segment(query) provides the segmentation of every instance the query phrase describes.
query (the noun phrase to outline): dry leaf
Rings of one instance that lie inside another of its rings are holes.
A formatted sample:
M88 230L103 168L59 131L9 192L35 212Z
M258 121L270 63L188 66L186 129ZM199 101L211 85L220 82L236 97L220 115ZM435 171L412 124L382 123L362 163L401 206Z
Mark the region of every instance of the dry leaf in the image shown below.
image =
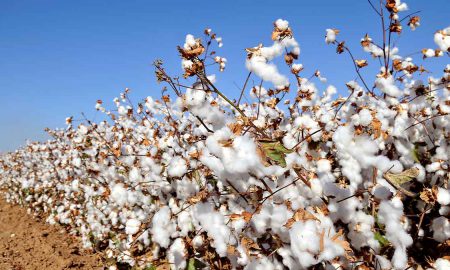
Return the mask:
M337 47L336 51L338 54L342 54L344 51L345 46L345 42L343 41L339 43Z
M361 41L361 45L364 47L368 47L371 43L372 42L370 37L369 37L367 33L364 38Z
M191 204L195 204L201 201L202 201L206 200L209 196L209 192L206 188L202 190L195 195L189 198L188 199L187 201Z
M356 65L360 68L367 66L368 64L367 60L363 59L361 60L355 60Z
M242 134L243 128L244 126L242 124L238 123L232 123L228 124L228 126L233 133L233 134L238 135L238 136Z
M409 169L408 169L400 173L392 173L388 172L384 173L383 177L393 186L399 190L406 195L411 197L416 195L400 186L403 184L411 181L419 175L419 169L418 169L414 167Z

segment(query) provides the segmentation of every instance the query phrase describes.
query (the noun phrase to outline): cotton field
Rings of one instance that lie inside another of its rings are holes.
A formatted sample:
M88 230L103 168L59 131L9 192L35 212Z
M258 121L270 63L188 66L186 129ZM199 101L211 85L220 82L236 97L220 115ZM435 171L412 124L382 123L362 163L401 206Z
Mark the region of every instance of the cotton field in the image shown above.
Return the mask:
M84 116L79 122L68 116L65 128L47 131L53 138L46 142L32 143L0 157L0 192L7 201L25 207L31 215L44 217L49 224L60 224L82 240L84 247L104 254L105 264L112 270L124 265L134 269L380 269L450 269L450 63L431 75L417 61L449 60L450 50L450 27L439 30L431 38L436 48L419 48L420 54L402 57L389 36L420 27L420 17L409 16L407 4L398 0L388 0L378 13L386 25L384 40L371 39L370 33L355 42L367 55L367 59L355 59L346 41L340 39L340 30L334 28L324 29L324 42L354 66L355 80L344 83L347 89L327 84L325 75L317 71L312 75L304 74L300 46L287 20L279 19L274 22L272 36L273 43L247 48L245 61L248 77L241 93L228 97L217 85L221 71L227 72L227 59L221 55L220 48L227 43L209 28L196 36L189 33L178 48L182 71L180 76L169 75L161 59L154 62L156 78L165 87L161 97L148 97L138 103L132 103L129 88L111 102L98 101L94 108L105 115L105 121L94 122ZM379 73L372 79L362 75L367 65L379 66ZM251 98L250 103L241 99L243 94ZM257 84L252 85L249 80L251 76Z

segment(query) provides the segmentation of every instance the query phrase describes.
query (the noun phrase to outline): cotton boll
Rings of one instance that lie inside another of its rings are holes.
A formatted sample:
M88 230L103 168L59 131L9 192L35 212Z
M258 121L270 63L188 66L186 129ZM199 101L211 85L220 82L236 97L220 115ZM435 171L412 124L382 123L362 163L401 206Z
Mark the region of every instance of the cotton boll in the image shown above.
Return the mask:
M365 126L366 126L370 125L372 121L372 117L371 112L367 109L363 109L357 114L359 115L359 119L360 125Z
M326 29L326 36L325 40L327 44L334 43L336 40L336 33L335 29Z
M372 193L377 199L382 200L386 200L390 198L393 194L393 193L390 189L383 185L377 184L373 189Z
M190 48L195 46L196 45L196 41L193 35L189 34L187 34L185 40L184 49L190 49Z
M449 205L450 203L450 191L446 189L439 187L438 186L437 201L442 205Z
M235 244L236 241L230 230L228 226L225 225L225 220L223 215L216 211L214 209L212 205L208 203L199 203L195 205L193 213L195 220L197 220L199 224L208 234L213 240L212 246L215 248L220 257L225 257L227 254L227 246L230 244Z
M448 27L435 33L434 38L435 43L438 45L441 50L446 52L449 51L450 45L450 27Z
M441 242L443 242L450 238L450 224L449 220L445 217L441 216L441 217L436 218L433 220L431 228L433 232L433 237L436 241Z
M297 259L302 268L306 268L313 265L317 263L317 261L313 255L318 253L320 248L319 244L320 240L316 230L315 222L311 220L307 220L304 222L295 222L290 231L291 249L293 254Z
M179 226L180 235L185 236L193 229L192 222L192 218L189 212L185 211L183 212L182 212L178 215L177 220L178 228Z
M404 229L401 223L401 219L403 215L403 205L400 199L396 198L390 201L382 201L380 204L378 213L379 221L383 224L385 224L386 238L392 243L395 248L394 254L392 259L392 263L395 269L404 269L407 264L407 257L406 248L411 245L413 241L411 237Z
M281 19L277 19L275 23L276 27L281 30L286 30L289 26L289 22L285 20Z
M439 210L439 214L443 216L446 216L450 214L450 206L441 206Z
M173 241L173 243L168 250L168 254L167 257L169 262L171 266L171 269L176 270L186 269L186 251L185 244L182 238L178 238Z
M427 49L423 51L422 51L425 57L430 58L435 56L435 51L432 49Z
M152 240L157 243L162 247L167 248L170 243L170 238L171 234L175 231L175 227L172 223L170 219L171 215L170 208L167 206L163 206L160 210L154 214L152 221L152 227L151 231L152 235Z
M203 89L199 90L200 89L195 89L187 88L185 96L186 104L190 106L198 106L202 104L206 101L206 93Z
M442 258L440 258L436 260L434 264L434 268L437 270L446 270L450 269L450 261L446 259Z
M117 184L113 186L111 190L111 195L110 195L113 201L117 203L119 206L123 206L127 201L127 191L124 187L123 184Z
M267 63L267 61L264 57L258 56L254 56L246 61L246 66L248 70L253 72L264 80L271 82L277 87L283 87L289 84L289 81L287 77L279 73L277 67L271 63Z
M373 228L375 220L372 216L368 215L361 211L358 211L356 214L354 219L348 225L350 232L348 236L351 241L352 246L358 249L365 246L369 246L375 250L378 250L380 246L378 242L374 237Z
M329 160L325 159L319 159L321 160L317 161L317 172L320 173L326 173L331 171L331 164Z
M391 263L388 259L383 256L379 255L376 255L376 259L377 261L376 266L376 270L388 270L392 269L392 267Z
M130 219L126 222L126 226L125 230L126 234L130 235L134 235L135 234L139 231L141 224L142 223L138 220L136 219Z
M397 11L400 12L408 10L408 5L400 0L395 0L395 3Z
M402 95L402 92L395 84L394 78L391 76L387 76L389 77L385 78L382 76L375 80L375 86L384 93L390 96L394 97L398 97Z
M193 246L196 248L198 248L202 246L203 244L203 237L200 235L198 235L194 237L192 241Z
M129 175L129 180L134 183L136 183L142 181L142 177L140 173L138 168L134 167L133 167L130 172Z
M168 175L172 177L180 177L184 175L187 171L187 168L186 161L182 158L178 156L176 156L171 160L169 165L168 168Z
M72 164L76 167L80 167L82 163L80 158L75 158L72 160Z

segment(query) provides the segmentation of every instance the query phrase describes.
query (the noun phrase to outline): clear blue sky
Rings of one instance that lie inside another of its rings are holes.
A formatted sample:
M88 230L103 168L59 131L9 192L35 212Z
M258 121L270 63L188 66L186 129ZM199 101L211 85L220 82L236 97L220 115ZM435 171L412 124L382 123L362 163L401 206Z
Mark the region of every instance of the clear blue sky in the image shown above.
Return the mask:
M319 1L145 1L85 0L75 1L1 0L0 5L0 133L0 152L14 149L24 144L26 139L42 140L47 138L42 129L47 128L65 127L64 118L72 115L76 118L84 111L90 118L95 116L94 104L97 99L102 99L107 104L127 86L133 90L132 99L138 100L149 95L159 96L161 87L155 83L151 62L162 57L171 73L181 73L180 63L175 45L182 45L186 34L200 35L205 27L210 27L223 37L224 46L218 53L228 59L227 71L218 76L220 86L228 95L236 96L238 92L234 84L242 85L247 73L244 64L246 47L256 46L260 41L269 46L273 20L283 18L289 21L302 50L300 61L306 67L305 74L312 74L317 67L332 85L344 90L344 83L355 78L349 57L336 55L334 48L324 45L325 28L337 28L341 30L340 39L345 39L358 58L370 58L360 49L359 39L367 32L376 38L380 27L379 21L365 0ZM414 33L407 29L399 42L401 53L411 53L425 47L435 47L432 33L449 25L450 0L421 1L409 0L410 11L421 11L422 25ZM447 56L431 66L440 72L445 62L449 62Z

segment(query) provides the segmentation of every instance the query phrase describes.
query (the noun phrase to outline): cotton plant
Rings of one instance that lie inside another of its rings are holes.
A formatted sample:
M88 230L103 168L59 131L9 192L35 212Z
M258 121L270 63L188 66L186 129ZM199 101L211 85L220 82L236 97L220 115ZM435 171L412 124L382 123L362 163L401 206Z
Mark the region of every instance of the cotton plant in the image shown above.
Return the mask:
M67 116L65 129L47 130L53 139L43 142L34 142L0 157L0 191L8 202L23 205L31 215L44 216L49 224L60 224L79 238L85 247L102 253L111 270L119 263L140 269L168 268L178 269L404 269L419 264L425 269L447 269L449 264L450 224L449 150L450 124L450 64L437 73L429 74L425 67L414 64L422 58L425 62L448 58L448 28L436 32L433 38L438 48L425 50L403 58L389 37L404 32L403 23L413 30L421 25L419 16L407 15L408 5L400 0L388 0L379 8L372 6L382 22L386 41L381 44L367 34L359 41L364 53L369 53L373 59L356 59L349 43L339 38L341 31L331 27L325 30L325 43L336 48L337 54L348 55L357 78L342 85L327 85L325 76L317 69L312 76L303 74L309 69L300 62L300 46L288 21L279 19L274 22L270 44L247 48L245 63L247 78L237 96L229 97L219 88L220 76L209 71L225 72L227 59L214 50L223 46L223 40L209 28L205 30L203 38L188 34L179 48L182 76L170 76L161 60L154 63L157 80L164 85L161 97L148 97L137 104L131 101L131 90L127 89L112 101L112 107L99 99L94 106L106 119L96 123L83 116L79 121ZM379 73L370 81L365 79L364 72L367 65L379 65ZM277 58L284 58L283 69Z

